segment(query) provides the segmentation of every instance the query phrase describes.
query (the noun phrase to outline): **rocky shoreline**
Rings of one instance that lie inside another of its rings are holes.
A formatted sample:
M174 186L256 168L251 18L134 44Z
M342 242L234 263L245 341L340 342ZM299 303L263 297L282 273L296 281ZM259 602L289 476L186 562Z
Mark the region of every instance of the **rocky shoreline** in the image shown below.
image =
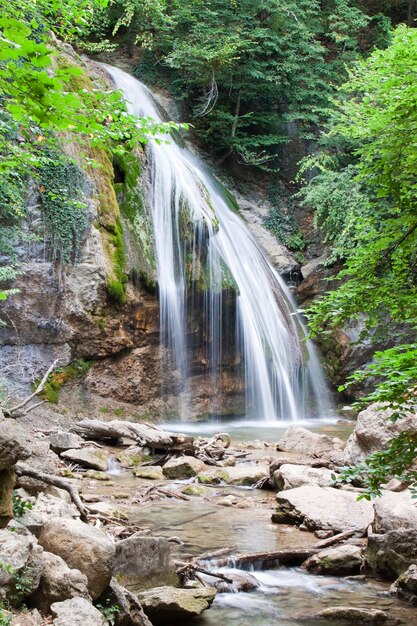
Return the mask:
M3 602L0 623L27 626L39 624L98 626L134 626L183 623L208 609L218 593L255 590L259 584L245 570L250 565L255 567L296 565L312 575L354 577L378 577L392 582L389 594L409 605L417 605L417 510L408 487L393 480L376 501L357 500L361 487L334 482L341 467L364 459L367 454L382 447L400 428L415 429L415 416L402 424L386 421L384 412L373 406L361 413L346 444L337 437L314 433L298 426L291 426L277 443L260 442L233 443L226 434L207 439L163 431L153 425L119 420L108 422L84 419L69 431L28 432L18 420L0 417L0 598ZM300 545L283 545L278 549L239 551L235 546L197 555L178 550L183 542L178 537L154 536L150 529L135 521L131 511L173 500L188 508L196 500L237 512L243 518L254 518L258 507L270 510L274 491L276 495L272 523L292 527L303 537ZM308 617L343 624L387 624L396 622L387 610L366 607L333 606ZM122 471L125 479L120 483L110 474ZM232 564L242 571L232 575L226 568Z

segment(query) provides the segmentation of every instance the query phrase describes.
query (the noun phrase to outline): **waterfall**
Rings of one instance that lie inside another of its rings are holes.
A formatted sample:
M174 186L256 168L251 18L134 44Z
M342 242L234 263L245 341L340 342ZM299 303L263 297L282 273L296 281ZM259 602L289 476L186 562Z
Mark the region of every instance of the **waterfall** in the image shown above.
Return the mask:
M193 153L170 136L149 140L146 150L148 164L150 213L152 217L160 303L161 343L168 348L176 379L183 381L185 391L190 372L188 352L194 310L204 322L202 331L207 345L208 374L215 395L221 373L224 344L233 343L245 381L247 414L262 419L273 420L278 418L294 420L326 412L326 386L314 348L308 340L286 285L272 266L237 212L231 207L230 196ZM130 75L114 67L104 66L126 99L128 111L137 116L163 121L163 113L148 88Z

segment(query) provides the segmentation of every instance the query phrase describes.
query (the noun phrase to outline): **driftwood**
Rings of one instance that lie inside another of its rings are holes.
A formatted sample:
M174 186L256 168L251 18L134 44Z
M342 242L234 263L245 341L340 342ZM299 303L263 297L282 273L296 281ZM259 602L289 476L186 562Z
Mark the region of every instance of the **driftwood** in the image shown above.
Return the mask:
M77 433L89 439L107 440L110 439L119 441L124 438L132 439L140 446L146 446L154 450L168 450L193 453L193 447L194 437L179 433L171 433L160 429L154 425L117 420L113 420L109 422L102 422L98 420L92 420L86 419L77 423L73 430Z
M205 587L205 583L198 574L201 574L222 580L232 585L233 580L226 575L220 572L215 571L211 571L201 566L197 562L193 561L186 563L180 561L176 561L175 563L177 567L176 572L180 579L182 584L184 584L188 581L193 579L197 579Z
M44 388L49 377L59 363L59 359L56 359L51 365L46 372L34 392L28 396L18 404L14 406L9 409L2 409L5 416L13 418L18 417L21 413L21 415L25 415L29 412L33 410L46 402L46 400L42 400L31 406L27 406L30 402L40 394Z
M215 567L236 567L240 569L245 569L257 564L263 566L280 565L299 565L319 551L317 548L312 547L310 548L295 548L291 549L266 552L247 553L239 554L214 561Z
M323 549L333 545L342 541L355 535L357 531L353 530L348 530L321 541L315 544L313 548Z
M41 481L47 484L52 485L65 490L70 494L72 500L79 512L82 520L86 521L89 512L82 502L78 490L76 486L72 484L69 480L41 472L30 467L22 463L18 463L15 468L17 476L27 476Z
M149 487L145 488L135 494L134 503L144 504L150 501L167 497L169 498L173 498L185 501L189 501L190 497L186 496L186 495L174 490L166 489L163 484L156 484Z

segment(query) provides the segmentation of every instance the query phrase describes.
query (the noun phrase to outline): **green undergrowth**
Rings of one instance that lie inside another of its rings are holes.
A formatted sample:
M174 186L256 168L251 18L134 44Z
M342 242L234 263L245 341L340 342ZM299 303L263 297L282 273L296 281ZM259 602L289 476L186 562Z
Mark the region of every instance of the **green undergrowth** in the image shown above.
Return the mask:
M282 190L280 185L276 183L270 183L268 191L268 198L272 206L268 216L264 221L265 226L275 237L278 241L294 253L299 262L303 262L304 257L303 252L308 245L292 214L291 198L286 202L291 206L285 206Z
M92 361L87 361L82 359L78 359L63 368L58 368L49 376L44 388L39 395L39 397L44 399L51 403L57 403L59 399L61 389L65 383L72 379L84 377L87 373L92 364ZM40 381L38 379L34 384L34 389L38 386Z

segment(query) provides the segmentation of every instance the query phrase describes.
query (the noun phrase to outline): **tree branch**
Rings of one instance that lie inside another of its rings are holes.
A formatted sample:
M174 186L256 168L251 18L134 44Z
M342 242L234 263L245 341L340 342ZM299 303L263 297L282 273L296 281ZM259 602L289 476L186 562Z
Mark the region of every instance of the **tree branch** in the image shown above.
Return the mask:
M9 417L16 417L16 413L17 413L23 408L44 389L46 383L49 376L53 371L59 362L59 359L56 359L49 368L43 377L41 381L35 391L21 402L13 407L3 410L4 414ZM40 403L39 403L27 409L26 413L31 410L37 407Z

